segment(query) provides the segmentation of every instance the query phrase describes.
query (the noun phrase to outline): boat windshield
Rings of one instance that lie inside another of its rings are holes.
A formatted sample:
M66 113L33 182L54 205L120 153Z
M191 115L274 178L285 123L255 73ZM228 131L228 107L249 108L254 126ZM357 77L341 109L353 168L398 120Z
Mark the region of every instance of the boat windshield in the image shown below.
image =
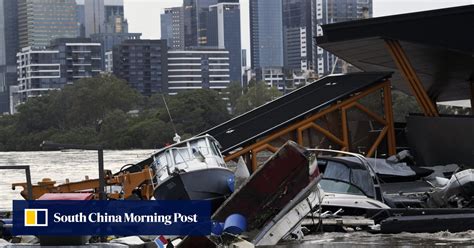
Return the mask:
M192 159L192 158L187 147L182 147L184 148L173 148L172 151L173 157L176 164L178 164L183 163Z
M220 153L216 143L212 140L205 137L202 138L196 139L181 143L177 146L171 147L164 150L160 153L155 155L155 158L159 164L160 167L167 167L170 169L175 166L181 164L186 164L190 161L195 160L196 158L200 161L209 157L222 156Z
M332 193L348 194L359 195L364 195L364 193L359 189L353 185L350 184L346 182L339 181L328 179L322 179L319 183L321 187L325 192Z
M332 181L335 186L345 187L349 190L350 186L356 188L363 194L370 197L374 197L375 195L373 180L369 172L362 164L350 161L348 161L336 158L318 158L318 164L320 168L323 173L323 179L328 179ZM331 187L327 187L328 191L331 192ZM340 183L344 183L344 186Z
M208 146L206 140L207 139L198 139L200 140L195 140L190 142L190 145L193 152L200 151L202 155L207 156L205 155L209 155L209 151Z

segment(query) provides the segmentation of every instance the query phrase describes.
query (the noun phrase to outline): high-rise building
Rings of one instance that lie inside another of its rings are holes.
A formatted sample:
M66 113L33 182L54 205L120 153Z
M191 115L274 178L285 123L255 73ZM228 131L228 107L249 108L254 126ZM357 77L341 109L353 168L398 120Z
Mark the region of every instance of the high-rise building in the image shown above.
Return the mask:
M92 43L90 39L78 38L62 38L53 41L49 47L45 48L24 47L17 55L17 68L18 78L17 91L10 94L10 98L18 99L18 102L13 103L12 113L16 106L28 100L28 98L41 96L52 90L62 89L65 85L70 84L79 79L91 77L98 75L101 71L100 43Z
M104 1L105 19L107 20L112 16L116 16L118 15L124 17L124 5L123 0L106 0Z
M207 46L207 30L209 10L209 6L217 4L219 0L184 0L183 4L184 36L185 43L184 46L188 47Z
M166 39L170 49L184 49L184 24L183 7L174 7L172 8L166 8L164 12L160 17L161 27L161 39Z
M283 51L282 18L282 4L281 0L250 0L250 25L251 59L253 69L268 67L283 67L284 63Z
M223 90L227 88L230 83L229 72L229 52L223 49L207 47L196 48L183 50L172 50L168 51L168 92L171 96L181 91L196 89L211 89L223 93Z
M312 33L311 4L311 0L282 0L282 7L283 33L284 55L284 65L286 69L306 71L304 70L313 69L312 54L312 44L314 39Z
M214 46L228 51L229 55L230 81L241 83L242 79L242 68L240 23L240 3L233 3L223 2L215 5L211 5L209 14L207 36L208 34L208 46Z
M128 23L122 15L111 15L108 20L104 24L104 30L100 33L91 34L90 37L92 41L100 43L101 45L102 70L106 71L106 53L112 51L113 47L120 44L126 40L136 40L141 38L141 33L128 33ZM112 67L108 67L109 72Z
M167 88L167 44L166 40L126 40L119 45L115 46L112 53L113 59L113 73L118 77L123 79L128 82L129 85L137 90L144 95L149 96L156 93L165 92Z
M107 22L114 16L121 16L124 20L124 11L123 0L76 0L77 6L78 25L80 32L80 37L90 37L90 35L97 33L103 33L106 28Z
M75 0L50 0L46 1L42 0L18 0L18 22L19 44L21 48L26 47L45 47L49 45L52 40L59 38L74 38L79 35L77 13Z
M76 1L77 5L76 10L78 21L78 23L77 23L79 31L78 32L79 37L86 37L85 32L85 8L84 3L81 4Z
M373 7L372 0L312 0L312 18L313 36L319 36L323 35L321 25L352 20L368 18L372 17L373 13ZM321 76L328 74L332 72L338 73L342 72L342 63L335 63L341 60L336 60L337 57L321 48L320 49L314 41L312 51L313 55L312 55L314 63L314 68L318 75Z
M11 85L16 85L16 51L18 50L18 46L17 1L15 0L0 0L0 115L9 111L9 90Z
M85 36L88 37L92 34L104 32L105 27L104 26L106 19L105 15L104 0L87 0L84 2L85 20Z

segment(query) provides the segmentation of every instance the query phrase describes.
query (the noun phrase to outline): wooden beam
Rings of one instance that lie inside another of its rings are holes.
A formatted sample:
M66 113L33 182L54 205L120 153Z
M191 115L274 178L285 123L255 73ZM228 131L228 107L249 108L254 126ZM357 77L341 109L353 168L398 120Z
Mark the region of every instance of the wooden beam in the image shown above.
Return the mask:
M297 142L298 144L303 146L303 133L302 135L303 130L299 128L297 130Z
M341 110L341 123L342 127L343 143L344 143L343 148L345 148L348 152L350 149L348 129L347 116L347 112L344 108L342 109Z
M438 112L435 105L426 92L420 80L408 59L403 49L400 44L397 40L391 40L387 39L385 42L398 68L411 87L412 91L423 111L426 116L438 116Z
M256 170L258 166L257 156L257 152L256 152L252 150L252 172L256 171Z
M366 114L370 117L378 122L383 125L387 125L387 121L385 120L377 114L373 112L361 104L356 102L353 106L357 108Z
M274 153L279 149L273 146L268 144L264 144L263 146L253 149L254 152L257 153L258 153L264 150L268 150Z
M374 154L376 150L387 133L388 131L388 126L384 127L379 135L370 149L367 154L366 157L372 157Z
M374 92L383 88L388 82L384 82L373 86L359 93L354 95L348 99L340 102L334 105L322 110L310 117L299 122L289 126L266 137L259 141L240 150L225 157L226 162L234 159L264 144L268 143L277 138L288 133L296 130L300 127L312 122L321 117L331 112L344 107L351 104L368 95ZM298 131L298 143L302 144L303 141L302 136Z
M408 72L408 67L404 62L401 55L399 54L399 50L396 48L398 47L396 42L392 40L385 40L386 45L392 56L392 57L401 73L408 83L418 103L422 109L426 116L431 116L431 112L429 108L427 107L426 103L422 97L418 87L411 81L413 80L411 76Z
M347 145L343 141L333 134L328 130L327 130L320 126L314 123L311 123L311 127L318 131L328 138L332 141L340 145L341 146L343 146Z

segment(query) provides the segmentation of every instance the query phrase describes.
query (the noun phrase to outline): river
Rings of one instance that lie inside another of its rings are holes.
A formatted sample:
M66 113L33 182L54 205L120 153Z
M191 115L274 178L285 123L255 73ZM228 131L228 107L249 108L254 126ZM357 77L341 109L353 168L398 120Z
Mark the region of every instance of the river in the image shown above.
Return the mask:
M66 179L73 181L78 181L82 180L87 176L94 178L98 178L98 157L96 151L68 150L64 151L51 151L29 152L0 152L0 166L5 165L29 165L33 184L35 184L44 178L49 178L59 183L64 183ZM26 182L24 170L0 170L0 210L12 210L12 200L23 199L20 195L21 187L17 188L14 192L11 187L11 183ZM138 162L147 158L152 154L154 150L127 150L123 151L117 150L106 150L104 153L104 167L115 172L119 170L123 165Z
M404 233L391 235L373 234L364 232L342 233L326 233L307 236L303 242L298 241L286 242L277 246L281 248L292 247L380 247L424 247L447 246L474 246L474 231L458 233L441 232L432 234L423 233L419 234ZM98 178L97 159L97 152L91 151L71 150L67 151L27 152L0 152L0 165L29 165L31 170L31 176L34 184L44 178L50 178L58 182L64 182L67 177L71 181L81 181L86 175L92 178ZM10 184L17 182L25 182L25 176L24 171L16 170L0 170L0 210L10 210L12 206L12 200L23 199L20 195L21 188L13 191ZM120 169L123 165L140 161L150 156L154 150L127 150L123 151L113 150L105 150L104 155L104 167L115 172Z

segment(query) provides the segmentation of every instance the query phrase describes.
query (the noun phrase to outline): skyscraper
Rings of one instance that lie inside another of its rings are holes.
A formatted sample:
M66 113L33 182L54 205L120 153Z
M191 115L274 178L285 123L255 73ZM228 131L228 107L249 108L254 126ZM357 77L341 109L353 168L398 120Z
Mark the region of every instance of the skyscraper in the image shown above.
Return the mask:
M307 70L313 68L312 53L312 44L314 39L312 33L311 4L311 0L282 0L283 8L282 7L283 13L283 32L284 54L284 64L286 69L297 70Z
M207 46L207 28L208 22L209 6L217 4L219 0L183 0L184 29L185 47Z
M85 20L84 18L85 24L85 36L88 37L92 34L104 32L104 24L106 20L104 4L104 0L88 0L84 2Z
M282 67L284 64L283 51L282 18L282 4L281 0L250 0L250 25L251 59L253 69L269 67Z
M78 25L80 30L80 36L84 37L88 37L92 34L97 33L104 33L105 27L104 27L111 18L115 16L121 16L124 20L124 11L123 0L76 0L77 6Z
M46 1L42 0L18 0L18 23L19 43L21 48L30 46L35 47L45 47L49 45L51 41L57 38L74 38L78 36L79 32L77 23L76 0L50 0Z
M183 7L174 7L172 8L166 8L164 12L160 17L161 25L161 39L167 39L169 48L174 49L184 49L184 26Z
M123 0L105 0L104 2L105 18L107 20L111 17L109 16L118 15L124 17L124 5Z
M5 112L9 112L9 90L11 86L16 84L16 52L18 48L18 35L17 30L18 26L17 21L17 0L0 0L0 115Z
M210 11L208 20L207 41L207 46L214 46L229 51L229 57L230 79L232 81L241 83L242 79L241 48L240 21L240 3L230 3L224 2L210 6Z
M373 13L373 7L372 0L312 0L312 24L314 36L322 36L322 30L321 25L339 22L348 21L372 17ZM318 75L321 76L328 74L332 72L338 73L342 71L342 63L336 63L336 57L321 48L320 49L314 41L312 50L314 63L314 68Z
M111 52L114 46L119 45L126 40L137 40L141 38L141 33L128 33L128 23L122 15L111 15L108 20L104 24L104 29L99 33L91 34L90 37L92 41L100 43L101 45L102 70L106 71L106 62L109 62L106 59L106 53ZM112 70L109 66L108 71ZM108 56L112 59L113 57Z

